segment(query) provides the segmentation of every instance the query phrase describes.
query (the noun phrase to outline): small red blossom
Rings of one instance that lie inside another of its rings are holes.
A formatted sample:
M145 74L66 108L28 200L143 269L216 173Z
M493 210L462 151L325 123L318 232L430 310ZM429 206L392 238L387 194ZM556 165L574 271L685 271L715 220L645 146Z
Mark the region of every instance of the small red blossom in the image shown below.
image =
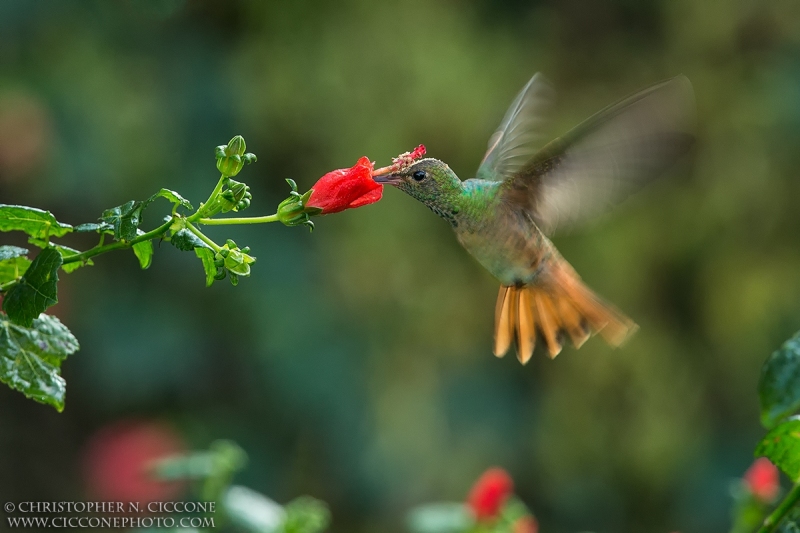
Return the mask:
M340 169L329 172L320 178L312 188L312 192L305 206L322 209L322 214L329 214L374 203L382 198L383 186L372 179L372 173L374 165L367 157L361 157L353 167L346 169Z
M503 505L513 493L513 481L507 472L500 468L491 468L482 474L473 486L467 498L467 505L473 512L478 521L492 519L498 516Z
M90 496L110 501L134 501L147 502L168 500L179 495L183 489L183 482L164 482L154 479L150 474L149 469L156 460L183 453L185 449L181 437L170 427L157 422L135 421L122 421L103 428L90 439L85 450L84 470Z
M513 533L538 533L539 528L536 519L532 516L524 516L518 519L513 525Z
M746 472L744 475L744 481L747 487L750 491L757 499L768 503L774 501L778 494L780 486L779 483L779 472L776 466L771 463L767 458L762 457L756 460Z

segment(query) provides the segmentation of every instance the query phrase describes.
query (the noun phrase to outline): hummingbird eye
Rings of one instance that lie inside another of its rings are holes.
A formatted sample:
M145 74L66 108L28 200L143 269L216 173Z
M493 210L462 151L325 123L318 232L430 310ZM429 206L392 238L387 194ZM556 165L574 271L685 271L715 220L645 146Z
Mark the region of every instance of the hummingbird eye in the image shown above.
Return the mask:
M415 171L412 175L412 178L417 181L421 181L425 179L427 176L426 172L421 170L417 170L419 171Z

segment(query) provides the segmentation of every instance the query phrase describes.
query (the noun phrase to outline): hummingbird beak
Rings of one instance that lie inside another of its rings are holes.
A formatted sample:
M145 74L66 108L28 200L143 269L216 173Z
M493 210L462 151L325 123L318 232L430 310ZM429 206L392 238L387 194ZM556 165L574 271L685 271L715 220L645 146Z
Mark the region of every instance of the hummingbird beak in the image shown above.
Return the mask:
M397 185L402 179L402 175L388 171L381 173L382 169L378 169L378 171L372 176L374 181L381 184L390 185Z

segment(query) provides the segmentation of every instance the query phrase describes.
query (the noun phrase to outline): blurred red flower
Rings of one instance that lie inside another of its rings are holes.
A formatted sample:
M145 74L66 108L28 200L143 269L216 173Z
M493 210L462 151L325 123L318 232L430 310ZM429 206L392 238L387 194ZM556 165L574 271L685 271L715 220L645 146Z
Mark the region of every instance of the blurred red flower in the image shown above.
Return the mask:
M766 458L763 457L756 460L746 472L744 475L744 480L746 485L750 491L757 499L768 503L773 501L778 495L780 486L778 469Z
M346 169L340 169L329 172L320 178L312 188L312 193L307 202L306 206L321 209L323 214L335 213L347 209L359 207L380 201L384 187L372 179L373 163L366 157L361 157L353 167Z
M90 496L109 501L132 502L147 502L167 500L179 495L183 488L183 484L179 482L163 482L155 479L149 475L148 469L155 460L184 453L185 447L179 435L170 427L161 423L144 421L121 421L103 428L91 437L85 449L84 460L84 472Z
M473 512L477 520L480 521L494 518L498 516L503 505L513 492L513 481L507 472L500 468L491 468L482 474L473 486L467 498L467 505Z
M513 533L538 533L538 523L533 516L524 516L516 521L513 526Z

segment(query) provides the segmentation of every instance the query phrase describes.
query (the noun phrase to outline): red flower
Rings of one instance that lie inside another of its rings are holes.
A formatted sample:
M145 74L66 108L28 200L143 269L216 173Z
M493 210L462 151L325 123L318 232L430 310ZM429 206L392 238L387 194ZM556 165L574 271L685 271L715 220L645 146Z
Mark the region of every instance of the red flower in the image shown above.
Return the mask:
M500 468L490 468L480 477L473 486L467 498L467 505L473 512L478 521L495 518L500 512L503 505L513 492L513 481L506 471Z
M524 516L518 519L513 525L513 533L538 533L538 523L533 516Z
M309 207L322 209L322 214L328 214L377 202L382 198L383 186L372 179L373 163L366 157L361 157L354 167L347 169L342 169L331 171L320 178L312 188L312 193L306 204Z
M764 502L772 502L777 496L780 488L779 481L779 472L776 466L771 463L767 458L762 457L756 460L744 475L744 480L747 487L756 498Z
M153 422L122 421L103 428L90 439L85 452L85 475L90 496L108 501L132 501L149 502L166 500L178 496L182 490L183 484L179 482L163 482L153 479L149 474L148 469L155 460L182 453L185 449L180 437L168 426Z

